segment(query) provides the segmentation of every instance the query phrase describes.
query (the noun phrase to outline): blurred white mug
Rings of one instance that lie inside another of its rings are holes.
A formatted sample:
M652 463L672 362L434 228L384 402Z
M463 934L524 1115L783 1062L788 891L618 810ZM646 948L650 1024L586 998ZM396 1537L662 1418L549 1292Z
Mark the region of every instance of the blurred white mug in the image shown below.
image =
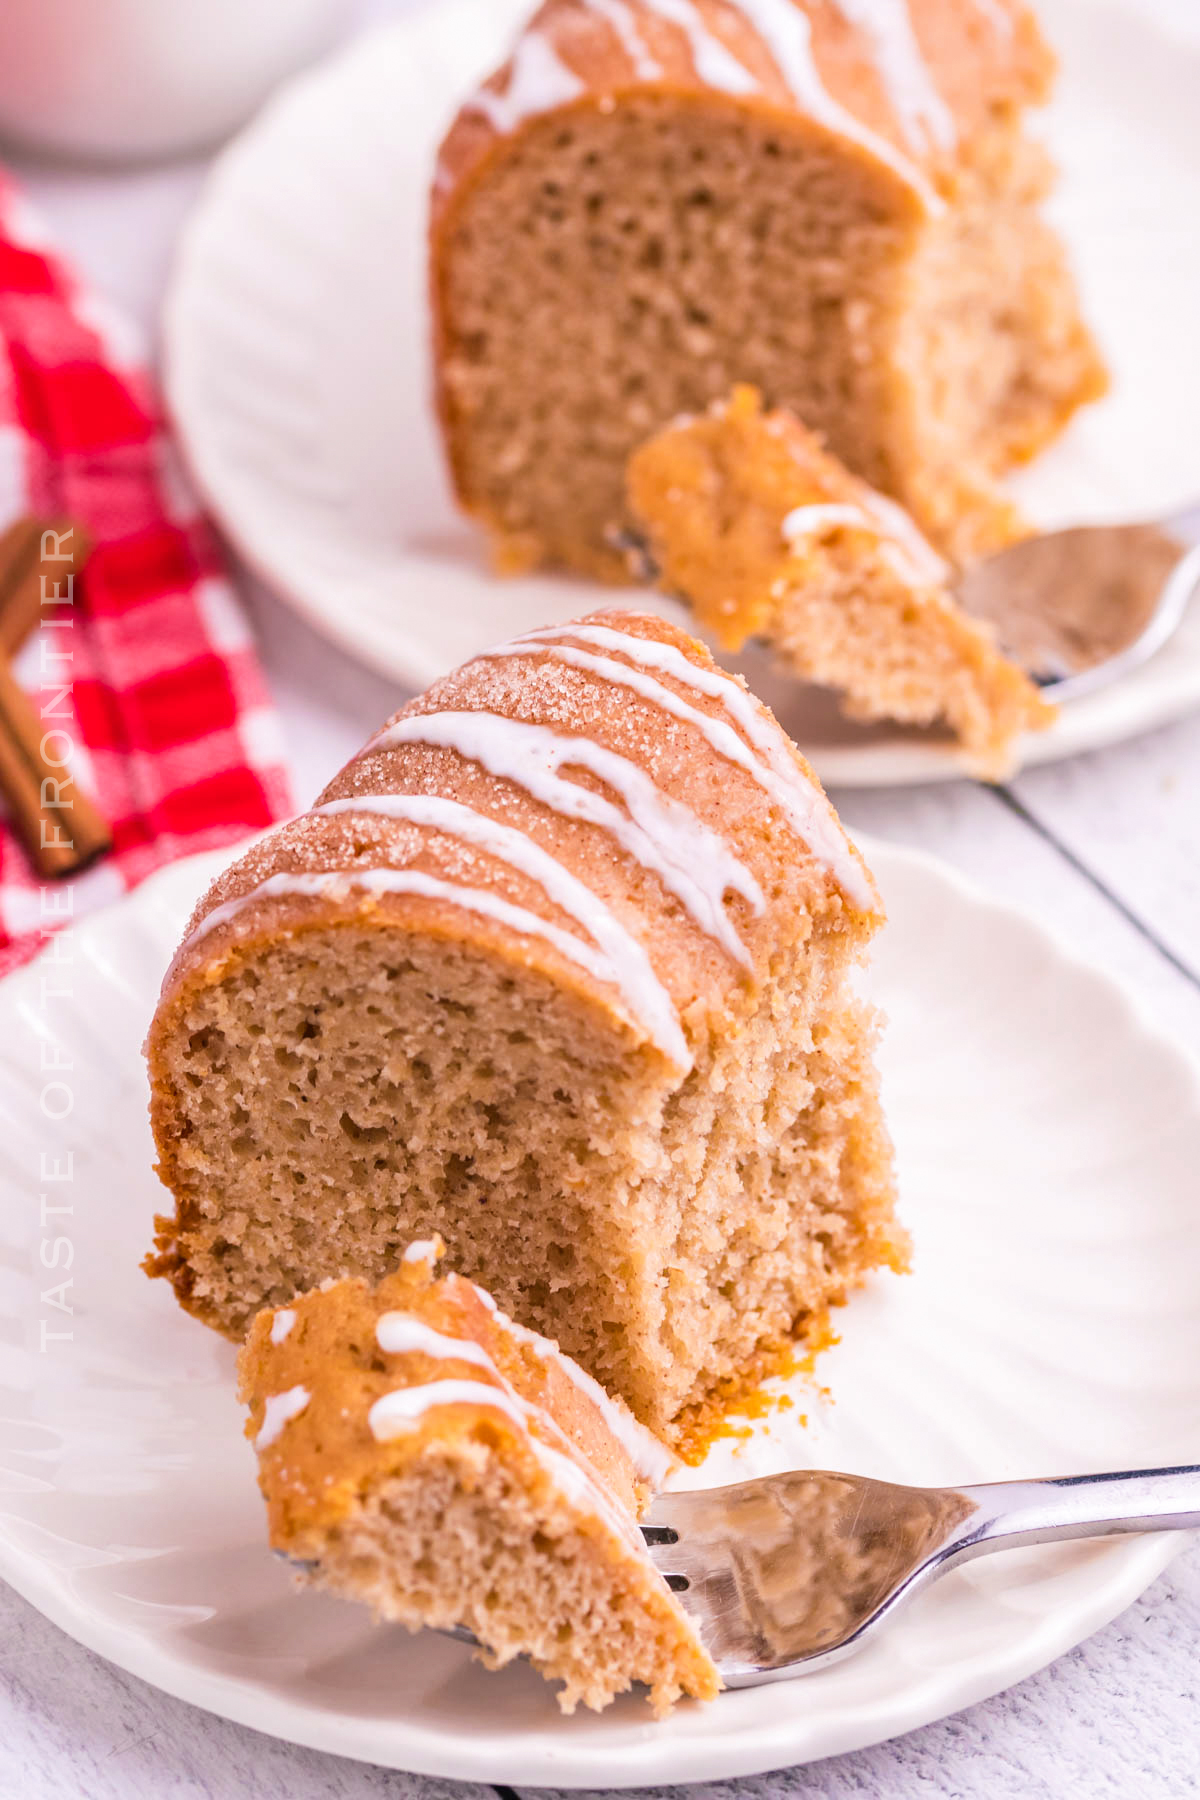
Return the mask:
M350 0L0 0L0 140L60 157L124 160L179 154L213 145L246 119L278 80L306 64L338 39Z

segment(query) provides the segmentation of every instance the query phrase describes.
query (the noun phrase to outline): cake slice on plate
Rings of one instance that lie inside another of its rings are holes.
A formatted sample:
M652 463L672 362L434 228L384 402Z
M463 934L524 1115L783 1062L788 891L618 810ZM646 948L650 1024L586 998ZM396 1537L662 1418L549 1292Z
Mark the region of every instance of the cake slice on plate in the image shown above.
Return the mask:
M440 1233L455 1269L489 1288L507 1311L555 1339L654 1429L680 1443L789 1354L789 1346L871 1270L905 1260L874 1058L876 1020L853 977L884 912L875 884L814 776L769 712L692 637L656 617L614 612L534 632L482 654L407 705L334 780L311 812L252 847L201 900L168 975L147 1043L160 1174L176 1200L149 1265L199 1318L240 1340L255 1312L332 1277L387 1275L410 1240Z
M635 1519L673 1460L659 1443L550 1341L504 1317L488 1294L457 1275L436 1276L438 1242L409 1245L397 1270L373 1289L357 1279L334 1283L257 1317L240 1358L241 1396L249 1408L273 1548L302 1565L306 1581L369 1605L379 1618L411 1627L469 1628L493 1668L526 1654L546 1679L562 1682L558 1703L569 1713L580 1702L599 1711L635 1682L644 1683L659 1715L683 1695L711 1699L721 1683L692 1623L647 1556Z
M431 275L438 393L451 471L461 504L492 534L501 567L554 562L617 581L629 579L616 539L625 524L624 467L635 446L682 411L699 411L743 381L796 412L853 472L904 504L940 550L961 559L1004 543L1020 526L995 478L1045 445L1106 382L1061 245L1040 211L1052 175L1046 152L1024 133L1025 111L1047 97L1054 61L1024 0L549 0L533 16L507 62L465 101L443 145L432 194Z
M678 419L640 448L629 461L629 508L666 588L689 602L701 624L732 652L754 638L766 643L790 672L836 691L850 717L950 727L974 772L996 780L1010 771L1019 734L1047 727L1056 715L1024 672L998 650L989 627L965 614L948 587L951 571L900 506L852 475L787 410L764 411L755 389L741 387L700 415Z

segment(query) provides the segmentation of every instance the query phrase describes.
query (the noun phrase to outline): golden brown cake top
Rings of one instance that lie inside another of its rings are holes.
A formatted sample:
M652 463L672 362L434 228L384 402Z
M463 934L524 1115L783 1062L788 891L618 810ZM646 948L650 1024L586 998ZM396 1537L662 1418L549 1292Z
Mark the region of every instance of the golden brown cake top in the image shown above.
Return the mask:
M231 958L307 929L341 923L417 931L505 958L517 968L541 972L603 1014L631 1043L678 1073L689 1068L701 1038L738 1016L777 957L799 953L814 931L846 934L853 950L882 918L877 890L812 772L765 707L689 635L650 615L613 612L528 634L472 660L403 708L329 786L312 812L271 834L217 880L196 911L164 987L163 1012L191 983L218 981Z
M678 418L649 440L630 459L627 476L630 507L644 529L668 590L686 594L700 621L733 651L764 630L775 603L764 569L795 579L806 548L831 531L854 534L883 553L896 575L912 589L945 585L952 572L902 507L854 475L786 407L764 411L758 391L744 384L700 414ZM720 532L720 558L712 556L714 529Z
M672 1467L673 1458L618 1400L611 1397L550 1341L508 1319L483 1290L457 1275L436 1276L441 1246L437 1239L411 1244L398 1269L372 1288L359 1279L335 1282L257 1316L239 1358L239 1392L250 1413L246 1430L256 1447L273 1544L303 1555L306 1533L321 1533L346 1515L370 1485L402 1471L430 1440L504 1442L535 1462L560 1498L639 1544L631 1523Z
M1024 0L549 0L533 15L505 65L465 102L443 147L435 189L435 207L508 136L539 116L577 105L609 107L627 92L720 97L777 116L801 117L888 168L928 205L954 162L958 144L979 131L998 112L1043 98L1053 71L1053 59Z

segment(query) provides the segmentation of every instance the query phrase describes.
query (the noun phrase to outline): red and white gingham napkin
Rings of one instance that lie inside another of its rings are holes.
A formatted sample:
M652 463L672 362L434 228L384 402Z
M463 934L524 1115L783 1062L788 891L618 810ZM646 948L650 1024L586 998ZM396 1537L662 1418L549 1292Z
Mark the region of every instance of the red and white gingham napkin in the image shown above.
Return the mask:
M48 725L69 735L52 743L113 827L114 850L61 891L62 883L44 892L0 809L0 975L35 953L49 930L132 888L155 868L184 854L230 843L292 810L278 727L243 616L224 575L216 544L176 464L146 373L121 352L122 328L62 265L11 183L0 173L0 531L22 515L71 519L84 527L94 548L69 612L71 626L34 633L14 667Z

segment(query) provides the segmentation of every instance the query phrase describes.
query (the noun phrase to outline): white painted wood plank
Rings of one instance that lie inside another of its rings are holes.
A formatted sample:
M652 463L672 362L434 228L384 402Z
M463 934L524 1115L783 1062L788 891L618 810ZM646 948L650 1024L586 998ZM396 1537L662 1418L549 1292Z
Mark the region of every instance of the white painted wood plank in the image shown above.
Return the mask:
M1200 719L1200 715L1118 746L1026 773L1012 785L1020 802L1156 932L1172 950L1200 979Z

